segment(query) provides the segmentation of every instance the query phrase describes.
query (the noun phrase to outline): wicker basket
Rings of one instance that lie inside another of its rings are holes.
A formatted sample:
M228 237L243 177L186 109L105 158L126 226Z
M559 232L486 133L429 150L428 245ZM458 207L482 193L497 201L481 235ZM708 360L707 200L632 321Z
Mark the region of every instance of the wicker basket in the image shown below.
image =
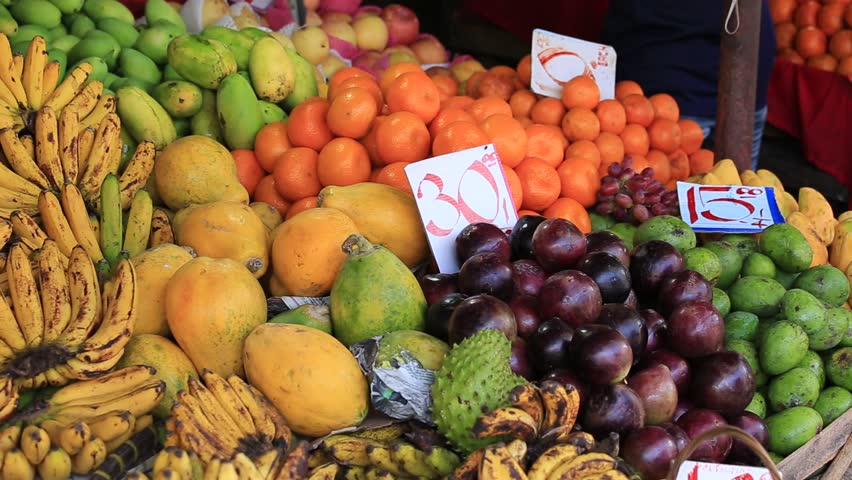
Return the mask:
M782 476L767 452L759 442L742 429L728 425L723 425L704 432L691 440L675 459L668 476L666 480L675 480L682 465L700 444L704 441L719 435L728 435L742 442L758 456L764 465L769 471L773 480L782 480Z

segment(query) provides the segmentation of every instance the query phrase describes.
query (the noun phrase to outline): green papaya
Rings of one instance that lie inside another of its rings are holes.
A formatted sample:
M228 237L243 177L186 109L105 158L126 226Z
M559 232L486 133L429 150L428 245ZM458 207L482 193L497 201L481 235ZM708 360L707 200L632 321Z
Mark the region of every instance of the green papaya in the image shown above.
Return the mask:
M219 41L188 35L182 35L173 39L168 47L168 62L181 76L203 88L217 89L224 78L236 72L237 68L234 56L226 45Z

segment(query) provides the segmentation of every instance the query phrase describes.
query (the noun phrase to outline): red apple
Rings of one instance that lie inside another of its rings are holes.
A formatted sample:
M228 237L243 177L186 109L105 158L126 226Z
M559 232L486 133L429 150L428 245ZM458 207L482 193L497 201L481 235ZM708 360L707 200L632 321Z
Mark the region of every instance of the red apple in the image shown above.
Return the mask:
M449 59L448 53L439 40L433 35L424 33L419 35L414 42L408 45L414 52L421 64L440 64L447 63Z
M407 45L413 42L419 33L419 20L414 12L407 7L397 4L390 4L383 9L381 16L387 25L389 33L389 46L398 45Z

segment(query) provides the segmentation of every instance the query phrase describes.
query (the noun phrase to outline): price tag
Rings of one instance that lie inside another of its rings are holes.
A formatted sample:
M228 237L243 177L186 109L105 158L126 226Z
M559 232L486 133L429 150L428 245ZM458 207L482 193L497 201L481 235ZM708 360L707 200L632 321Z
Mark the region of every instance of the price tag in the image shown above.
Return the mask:
M682 219L696 231L732 233L758 233L775 223L784 223L784 219L777 205L773 187L763 187L728 185L703 185L677 181L677 189L681 215Z
M768 469L759 467L719 464L690 461L685 461L681 466L677 475L676 480L772 480L772 476Z
M405 167L405 172L413 191L430 246L439 270L444 273L457 272L459 268L455 251L455 238L463 228L472 223L488 222L504 229L511 229L517 221L517 215L499 158L493 145L489 144L412 163Z
M541 29L533 30L531 58L531 88L536 93L552 97L560 98L564 84L576 76L584 75L593 79L599 87L602 99L613 99L615 94L615 77L616 53L613 47L561 35Z

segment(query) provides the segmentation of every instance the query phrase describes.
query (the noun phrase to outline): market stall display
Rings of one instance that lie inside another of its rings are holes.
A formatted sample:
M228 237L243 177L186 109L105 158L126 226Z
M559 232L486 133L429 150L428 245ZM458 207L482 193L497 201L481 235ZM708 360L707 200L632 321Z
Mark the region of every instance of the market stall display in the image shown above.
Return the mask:
M852 215L835 216L825 198L813 188L790 193L769 170L738 172L732 159L714 163L697 124L680 118L677 103L665 93L647 97L635 82L617 83L615 98L602 100L597 83L583 75L566 82L558 99L531 92L529 55L514 66L484 67L472 57L449 55L435 38L422 35L405 7L374 8L350 1L310 4L305 27L272 32L270 10L234 10L220 2L145 2L146 24L138 27L131 11L115 0L9 2L0 40L0 101L4 108L0 128L0 476L11 479L120 478L186 479L555 478L663 479L681 454L703 462L759 465L765 448L773 460L792 459L828 426L846 422L852 402L852 309ZM438 272L405 166L492 143L519 219L509 232L483 221L471 221L452 239L458 272ZM778 219L758 233L701 233L681 218L677 181L757 192L771 186ZM751 437L699 436L728 425ZM197 6L205 15L184 19Z

